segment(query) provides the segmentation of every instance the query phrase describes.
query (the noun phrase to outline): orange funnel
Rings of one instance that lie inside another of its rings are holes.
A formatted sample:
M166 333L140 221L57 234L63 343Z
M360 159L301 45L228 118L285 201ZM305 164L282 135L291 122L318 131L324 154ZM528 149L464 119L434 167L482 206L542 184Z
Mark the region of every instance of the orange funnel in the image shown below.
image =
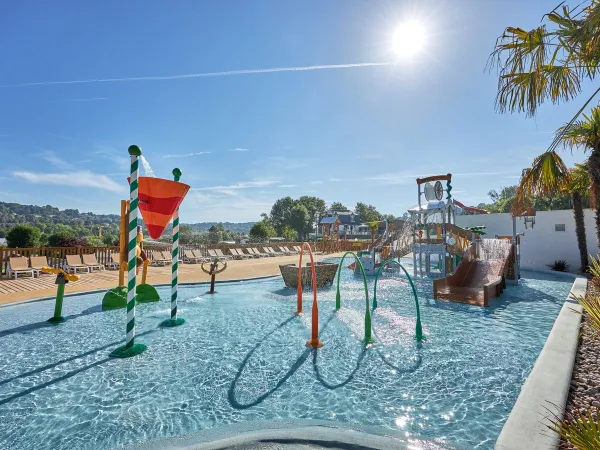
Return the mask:
M171 219L173 214L179 207L190 187L182 183L165 179L149 177L138 177L138 188L139 208L149 234L152 239L159 239Z

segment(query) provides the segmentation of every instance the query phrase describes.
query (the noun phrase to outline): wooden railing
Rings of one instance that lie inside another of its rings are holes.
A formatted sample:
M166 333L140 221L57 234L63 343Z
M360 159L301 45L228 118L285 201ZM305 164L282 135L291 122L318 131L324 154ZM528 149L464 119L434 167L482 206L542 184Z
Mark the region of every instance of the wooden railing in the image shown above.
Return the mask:
M119 246L84 247L48 247L26 248L0 248L0 275L5 274L9 267L9 258L21 256L27 257L34 256L46 256L49 266L56 268L62 268L66 263L66 255L95 254L99 264L108 265L112 260L112 253L119 253ZM221 249L226 255L230 255L229 248L257 248L264 252L264 247L299 246L302 242L278 242L276 243L222 244L190 245L182 245L182 253L184 248L199 250L203 256L208 256L208 249ZM335 242L325 242L309 243L313 251L328 253L334 253L352 250L357 251L366 249L369 244L352 241L337 241ZM143 245L146 254L151 259L154 252L159 251L165 251L170 252L171 246L167 244L159 244L153 243Z

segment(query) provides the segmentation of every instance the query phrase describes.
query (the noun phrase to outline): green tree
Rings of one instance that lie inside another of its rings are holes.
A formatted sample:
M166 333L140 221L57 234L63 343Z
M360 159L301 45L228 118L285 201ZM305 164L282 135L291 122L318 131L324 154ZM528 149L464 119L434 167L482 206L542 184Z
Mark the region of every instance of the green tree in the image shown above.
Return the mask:
M297 232L299 237L303 238L307 230L309 230L312 228L309 220L309 214L305 206L298 204L292 208L289 225L291 228Z
M298 237L298 235L297 231L286 225L286 226L283 227L281 235L285 240L289 242L296 241Z
M305 207L308 213L308 223L311 230L313 229L318 219L324 217L327 211L326 205L325 201L316 197L310 196L302 196L297 200L296 204L299 204Z
M96 236L87 236L85 239L87 245L96 247L103 246L105 245L102 239Z
M220 225L214 225L209 228L209 239L210 243L215 244L223 240L223 236L224 232L223 227Z
M330 207L331 210L336 211L345 211L349 209L340 202L333 202Z
M290 225L291 213L295 203L293 199L289 196L277 200L274 204L271 210L270 216L270 220L271 224L279 234L284 225Z
M179 230L179 239L181 244L192 244L194 239L194 233L192 229L189 225L180 225Z
M64 243L68 241L71 241L75 239L75 234L70 231L59 231L54 233L48 237L48 247L58 247L65 246Z
M368 205L362 202L358 202L355 208L354 213L359 216L360 220L363 222L372 222L382 220L382 216L373 205Z
M272 237L276 235L275 231L272 226L267 223L263 221L255 223L250 230L249 235L250 239L254 242L267 242L271 236Z
M9 231L6 236L8 248L30 248L39 246L41 234L40 230L36 227L29 225L14 225Z

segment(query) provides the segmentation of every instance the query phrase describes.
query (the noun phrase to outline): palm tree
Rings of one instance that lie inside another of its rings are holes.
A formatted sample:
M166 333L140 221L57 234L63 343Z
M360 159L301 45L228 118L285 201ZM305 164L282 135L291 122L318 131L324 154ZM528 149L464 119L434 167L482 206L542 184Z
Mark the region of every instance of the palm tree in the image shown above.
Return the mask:
M589 266L584 218L583 197L590 189L590 181L587 164L576 164L574 168L568 170L559 155L555 152L545 152L534 160L532 167L524 170L517 191L513 205L513 213L518 215L531 206L531 197L538 195L544 195L568 191L571 196L578 245L580 256L581 271L585 272Z
M594 206L595 212L596 232L599 243L600 241L600 202L597 201L597 194L600 190L600 106L593 107L589 116L584 114L584 120L579 120L560 128L556 133L560 135L560 140L565 147L578 148L591 152L586 164L591 184L591 202Z

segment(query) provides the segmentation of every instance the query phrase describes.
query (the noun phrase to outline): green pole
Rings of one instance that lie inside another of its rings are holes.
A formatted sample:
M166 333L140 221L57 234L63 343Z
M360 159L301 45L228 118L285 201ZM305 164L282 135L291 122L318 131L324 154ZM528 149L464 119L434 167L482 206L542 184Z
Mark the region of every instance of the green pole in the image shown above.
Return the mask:
M60 323L68 320L62 316L62 308L66 281L63 274L58 274L56 280L57 288L57 292L54 313L53 317L48 320L48 322L55 323Z
M185 319L177 317L178 279L178 266L179 244L179 210L176 210L173 216L172 239L172 271L171 294L171 318L161 323L162 326L171 327L180 325L185 323ZM182 170L175 168L172 172L174 177L174 181L178 182L182 174Z
M412 279L402 264L395 260L389 259L381 264L376 275L374 286L373 309L377 309L377 283L380 275L384 267L388 264L394 263L400 267L403 271L407 277L410 283L415 301L416 311L416 328L415 332L417 341L420 341L426 337L423 334L421 321L420 316L420 311L417 292Z
M136 292L136 269L137 255L136 251L138 230L137 232L138 206L138 188L139 158L142 154L141 148L135 145L131 145L128 150L131 158L130 173L130 205L128 235L128 274L127 297L127 312L126 341L125 345L114 350L111 355L117 357L128 357L136 355L146 350L146 346L142 344L135 344L135 314Z
M345 257L349 254L353 255L356 263L359 267L363 278L366 304L365 319L365 331L364 344L370 344L374 342L372 338L372 327L370 309L370 305L366 275L362 263L357 255L353 251L348 251L343 255L338 267L338 275L336 296L336 310L339 310L341 306L340 281L341 270Z

